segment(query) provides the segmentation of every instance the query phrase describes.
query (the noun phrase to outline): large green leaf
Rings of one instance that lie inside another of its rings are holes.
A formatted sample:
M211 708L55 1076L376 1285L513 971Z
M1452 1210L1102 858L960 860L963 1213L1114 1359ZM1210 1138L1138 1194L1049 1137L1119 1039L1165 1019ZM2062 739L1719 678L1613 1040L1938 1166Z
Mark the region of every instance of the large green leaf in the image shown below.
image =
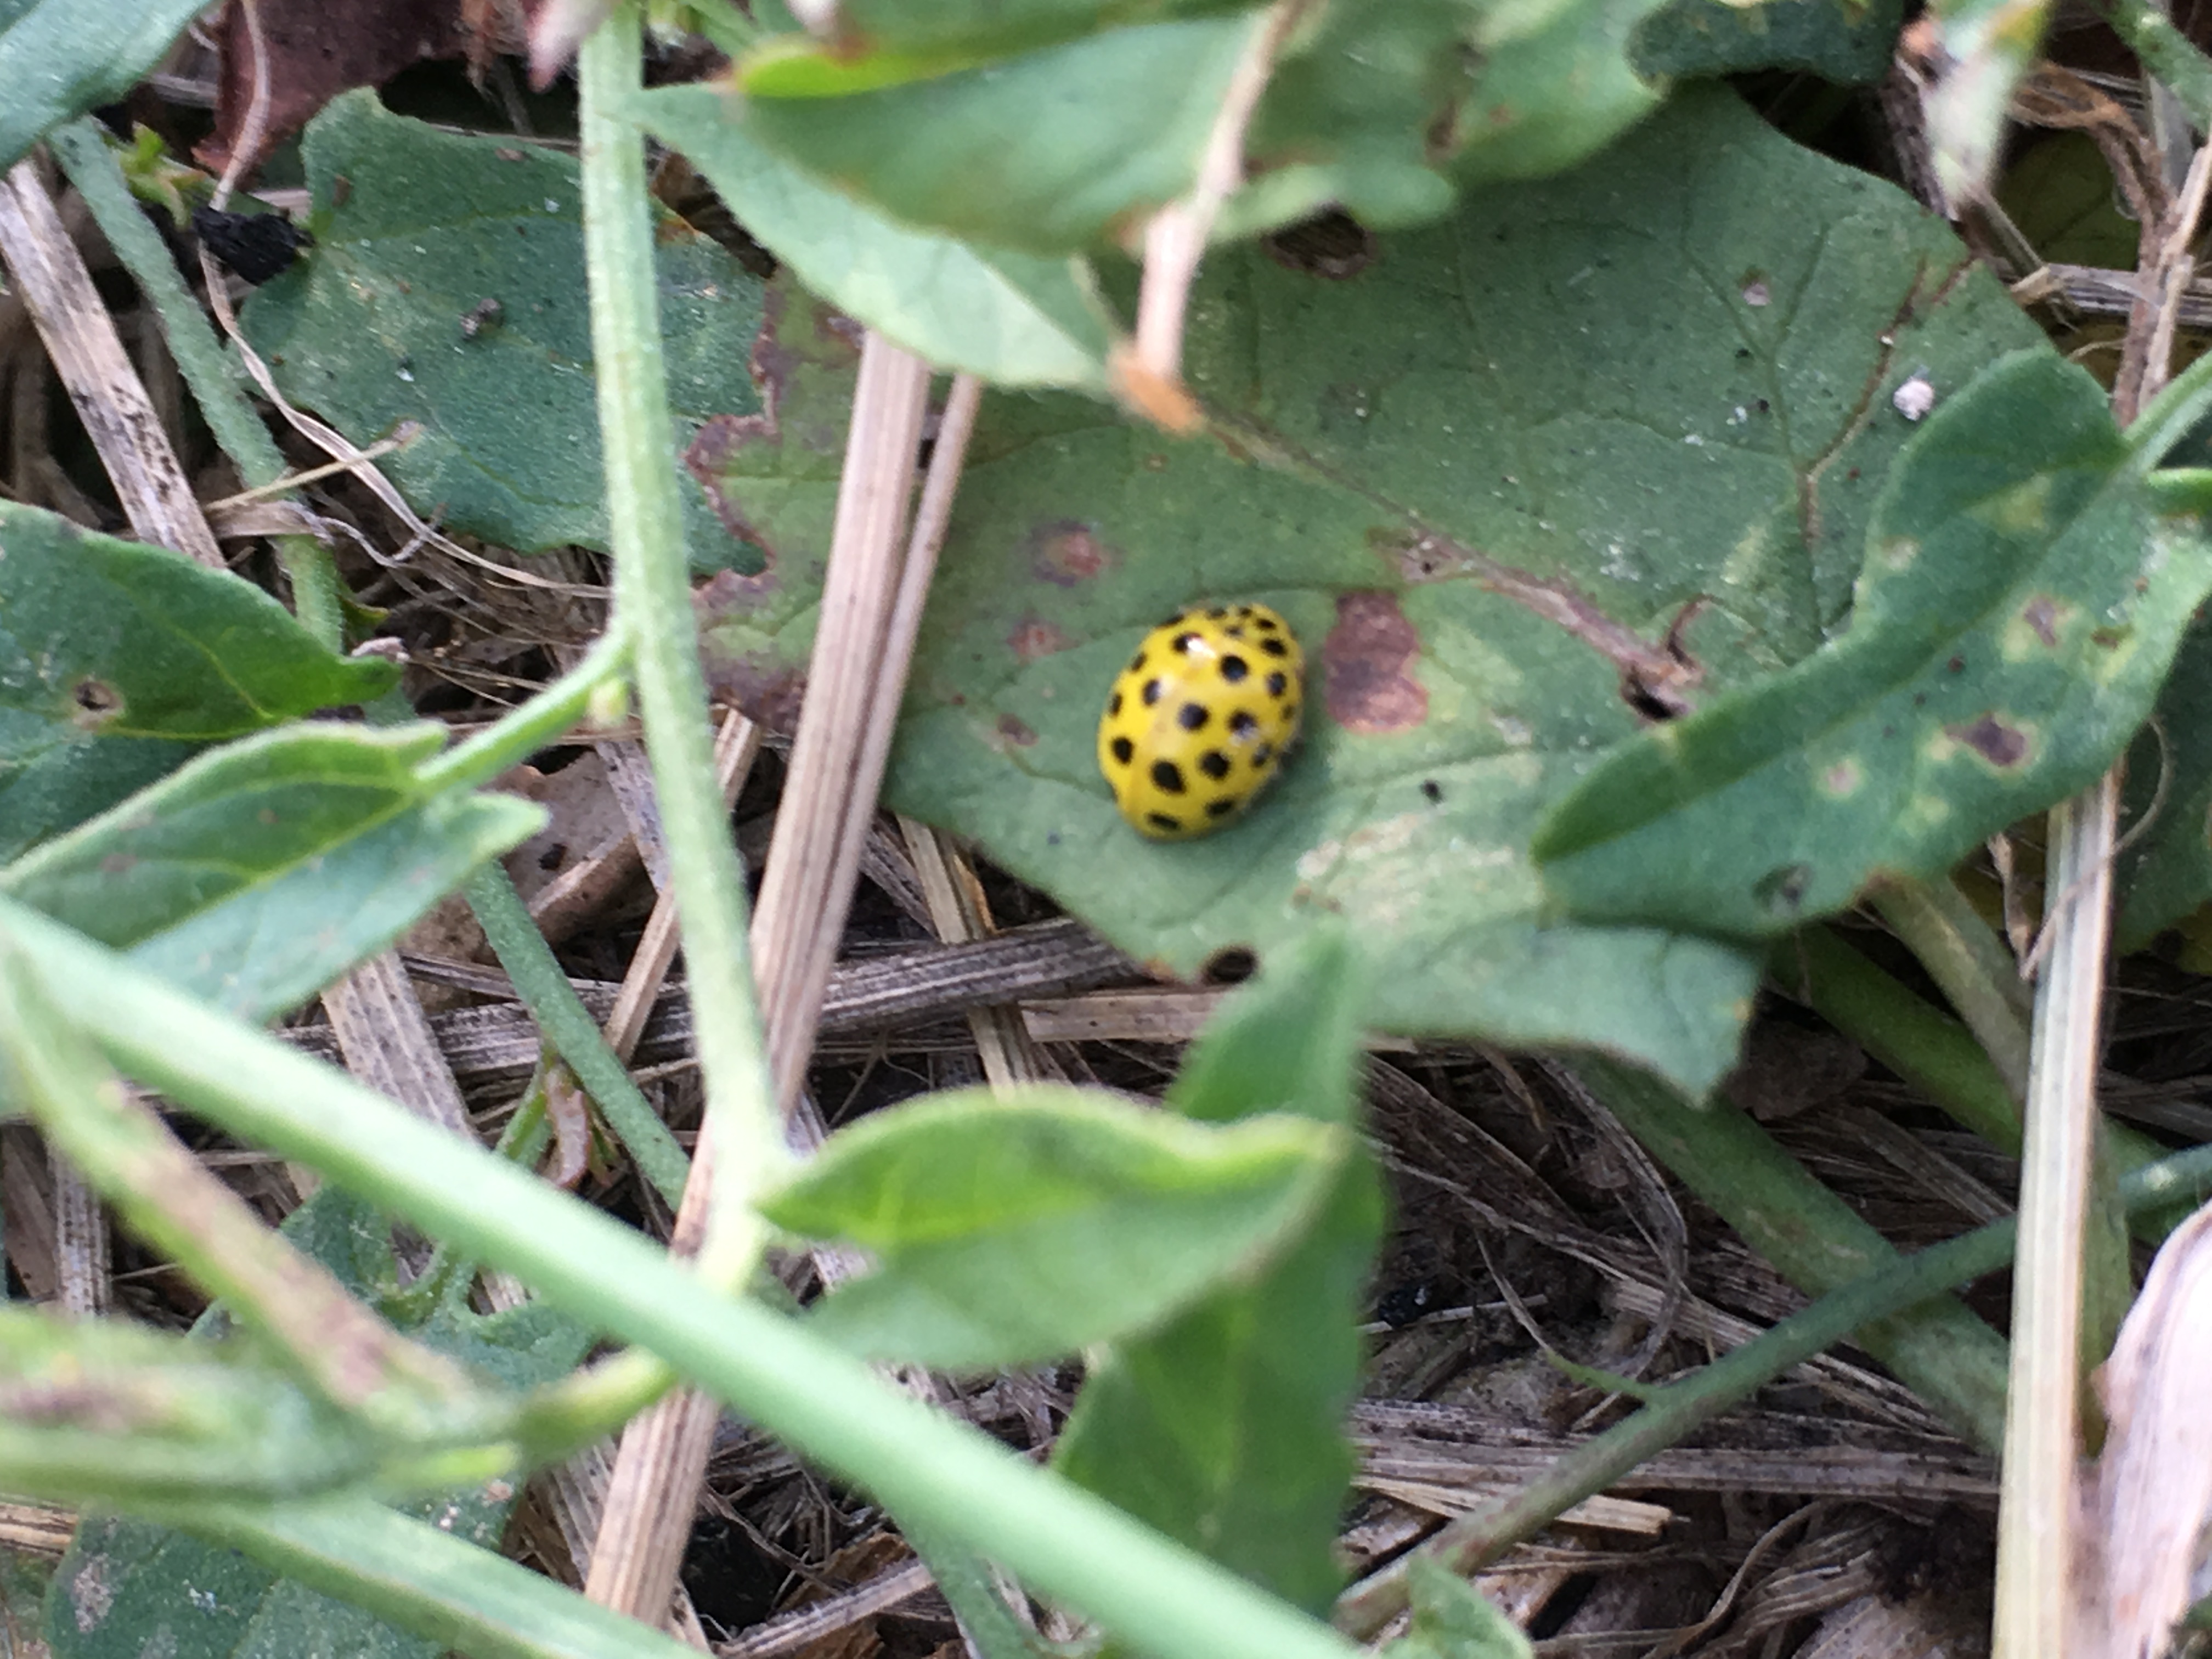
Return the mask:
M1186 191L1233 70L1259 19L1251 13L1121 27L963 70L838 97L774 97L755 84L742 112L750 133L812 173L907 222L968 239L1049 255L1087 248L1118 224L1131 224Z
M1720 91L1684 97L1589 168L1542 185L1477 191L1447 226L1381 238L1369 265L1342 281L1297 272L1255 251L1218 251L1197 295L1187 366L1218 420L1212 439L1177 444L1072 398L1000 398L986 406L925 627L889 788L900 808L959 830L1139 957L1185 973L1231 945L1272 952L1336 915L1374 961L1375 1021L1395 1030L1473 1033L1520 1045L1592 1044L1663 1072L1694 1097L1726 1070L1757 970L1751 957L1666 929L1583 925L1552 913L1526 848L1538 821L1605 752L1642 730L1620 688L1623 656L1664 669L1661 640L1696 600L1682 636L1712 686L1751 683L1814 651L1847 612L1875 492L1911 428L1888 398L1917 368L1947 392L2036 331L1946 230L1891 187L1793 146ZM1241 823L1192 843L1146 843L1121 822L1095 762L1095 731L1110 683L1148 627L1196 599L1264 600L1301 632L1316 681L1301 751ZM719 584L711 640L726 684L786 693L799 672L818 582L791 564L775 585ZM787 514L827 431L841 381L821 358L813 380L793 384L780 448L744 447L756 476L723 475L737 509ZM813 337L787 316L782 338Z
M365 90L337 99L310 125L303 142L318 244L293 270L256 292L241 321L288 394L362 443L416 422L421 434L381 464L418 509L455 528L529 552L573 542L605 548L607 535L575 160L551 149L451 135L388 112ZM682 440L710 419L757 414L761 404L748 370L748 349L761 320L759 284L728 253L678 220L661 219L655 244L671 400ZM716 521L702 494L684 488L690 555L702 569L754 563L754 554Z
M259 735L210 752L120 805L0 870L0 888L231 1010L264 1018L295 1005L393 939L477 866L528 837L544 821L541 809L514 797L428 791L416 781L416 768L445 741L442 727L421 726L380 730L309 723Z
M1310 1221L1347 1153L1344 1131L1299 1117L1262 1116L1224 1127L1206 1127L1090 1091L1042 1085L1005 1097L983 1091L954 1092L875 1114L831 1138L820 1158L760 1207L772 1222L811 1237L848 1239L871 1253L877 1270L830 1294L813 1312L816 1328L864 1357L918 1363L936 1370L985 1369L1040 1362L1158 1325L1214 1284L1251 1273Z
M1383 1221L1381 1190L1371 1164L1362 1157L1340 1167L1326 1205L1299 1243L1249 1282L1221 1288L1158 1332L1114 1344L1093 1358L1084 1389L1054 1455L1054 1468L1164 1531L1310 1610L1325 1609L1342 1579L1331 1554L1353 1466L1342 1419L1357 1392L1363 1353L1356 1321ZM1324 933L1271 968L1224 1009L1195 1047L1169 1104L1202 1121L1227 1122L1285 1110L1340 1127L1352 1123L1359 1042L1356 961L1334 934Z
M12 166L46 130L100 105L119 99L156 64L173 40L206 5L204 0L0 0L0 167Z
M1798 69L1843 84L1878 81L1889 68L1904 14L1903 0L1668 0L1639 25L1632 38L1632 58L1640 72L1653 76L1715 76L1771 69Z
M1110 327L1082 262L967 243L946 235L908 228L815 179L755 140L735 118L726 94L705 86L684 86L646 93L640 118L654 137L681 152L707 177L751 236L791 266L810 290L940 368L975 374L1001 386L1048 385L1103 390Z
M0 501L0 863L105 809L173 769L207 744L239 737L325 707L369 701L391 687L397 672L388 662L340 659L313 639L274 599L239 578L201 567L168 550L89 532L50 513Z
M1557 811L1537 841L1547 885L1571 913L1757 937L1847 906L1875 876L1934 877L2007 823L2087 786L2117 757L2148 712L2195 607L2212 588L2212 544L2196 520L2160 517L2094 380L2040 349L2005 360L1930 417L1893 473L1868 532L1868 556L1846 633L1791 669L1656 731L1611 757Z

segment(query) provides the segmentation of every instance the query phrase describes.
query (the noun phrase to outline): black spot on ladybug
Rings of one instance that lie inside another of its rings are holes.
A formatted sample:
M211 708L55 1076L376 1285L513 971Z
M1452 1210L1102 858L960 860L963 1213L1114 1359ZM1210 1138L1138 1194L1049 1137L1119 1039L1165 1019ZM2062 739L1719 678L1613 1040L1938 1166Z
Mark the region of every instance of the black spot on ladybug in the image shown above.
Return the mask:
M1223 657L1220 663L1220 672L1223 678L1231 684L1238 683L1244 679L1249 672L1249 665L1243 658L1232 653Z
M1180 819L1165 813L1152 811L1146 814L1147 823L1164 832L1170 834L1179 833L1183 827Z
M1443 792L1440 786L1433 780L1424 780L1419 786L1421 793L1431 804L1440 804L1443 799Z
M1172 649L1180 654L1188 654L1191 647L1199 638L1196 633L1186 631L1175 636L1170 644Z
M1210 717L1209 711L1202 705L1194 702L1186 702L1177 710L1177 722L1183 730L1189 732L1198 732L1206 725Z
M1272 617L1261 617L1254 618L1254 626L1263 632L1274 632L1278 625Z
M1111 741L1110 752L1118 763L1127 765L1133 760L1134 750L1133 742L1127 736L1117 736Z
M1118 690L1113 693L1109 702L1108 711L1109 716L1118 716L1121 711L1124 700L1121 693Z
M1271 637L1261 640L1259 648L1268 655L1279 658L1288 654L1288 647L1279 637Z
M1265 681L1267 691L1270 696L1279 699L1285 696L1288 688L1287 677L1281 671L1269 673Z
M1255 717L1248 711L1239 710L1232 714L1229 722L1231 733L1237 738L1248 740L1255 735L1259 729L1259 724Z
M1164 793L1178 794L1185 793L1186 786L1181 769L1172 761L1161 760L1154 763L1151 769L1152 781Z
M1236 799L1231 796L1212 799L1206 804L1206 811L1208 817L1213 818L1225 817L1236 811L1238 804Z
M1213 620L1220 620L1231 614L1225 607L1216 606L1208 609L1206 612L1207 617Z
M1158 704L1162 694L1163 685L1159 678L1153 678L1146 682L1141 690L1141 700L1147 708Z
M1218 750L1206 751L1201 755L1197 763L1200 770L1211 779L1219 781L1227 775L1231 769L1231 762L1225 754Z
M1255 769L1264 768L1272 757L1273 751L1272 745L1263 742L1255 747L1251 757Z
M1140 651L1132 660L1129 665L1129 672L1141 672L1146 665L1147 659L1146 654Z

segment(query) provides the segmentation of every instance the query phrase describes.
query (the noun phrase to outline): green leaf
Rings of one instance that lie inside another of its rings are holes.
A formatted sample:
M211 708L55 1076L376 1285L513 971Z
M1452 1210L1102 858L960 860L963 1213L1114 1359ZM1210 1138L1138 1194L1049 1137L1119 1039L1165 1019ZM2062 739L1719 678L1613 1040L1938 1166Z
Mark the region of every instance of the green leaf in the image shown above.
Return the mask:
M84 1524L58 1574L48 1606L46 1634L57 1659L137 1659L150 1650L179 1659L287 1659L307 1652L358 1656L365 1659L434 1659L446 1645L394 1631L368 1610L319 1595L225 1547L143 1522L105 1518ZM516 1389L553 1382L575 1367L590 1343L586 1330L538 1303L484 1316L448 1300L406 1334ZM362 1200L337 1188L325 1187L286 1219L284 1233L362 1298L391 1306L400 1285L389 1223ZM495 1552L519 1486L510 1479L408 1505L449 1537ZM183 1344L187 1352L217 1354L235 1345L200 1340Z
M1346 1155L1345 1134L1305 1118L1262 1117L1212 1129L1096 1091L1040 1085L1004 1096L963 1090L876 1113L833 1136L818 1158L760 1207L770 1221L811 1237L846 1239L876 1255L878 1270L835 1291L814 1310L816 1328L863 1357L922 1364L933 1369L984 1369L1039 1362L1158 1325L1214 1284L1253 1273L1310 1219Z
M204 0L102 0L88 6L81 0L0 0L0 170L11 166L50 128L103 104L119 99L157 64L173 41L204 7Z
M1638 72L1650 76L1709 76L1774 69L1802 70L1844 85L1878 82L1888 69L1903 19L1903 0L1753 0L1749 4L1731 4L1729 0L1669 0L1641 22L1632 36L1631 57Z
M100 811L176 767L205 744L244 735L323 708L372 701L397 679L390 663L338 659L317 642L270 596L234 575L208 569L167 550L97 534L40 510L0 501L0 863Z
M965 70L842 97L748 97L742 116L751 136L823 181L908 223L1040 255L1084 251L1117 226L1132 224L1187 191L1232 70L1258 21L1250 14L1123 27Z
M1935 878L1994 831L2084 787L2107 769L2148 713L2193 610L2212 588L2212 545L2194 521L2158 518L2096 384L2086 373L2040 350L2007 358L1933 414L1899 462L1875 512L1848 633L1768 682L1723 697L1613 755L1559 809L1537 841L1547 884L1571 914L1761 937L1846 907L1877 874Z
M1589 168L1543 184L1475 191L1447 225L1377 237L1364 266L1334 279L1289 269L1255 249L1216 249L1196 295L1186 368L1217 421L1211 438L1178 444L1071 397L996 398L986 404L924 626L888 790L898 808L963 834L1139 957L1185 974L1231 945L1268 955L1340 916L1373 966L1372 1024L1392 1031L1470 1034L1517 1046L1595 1046L1660 1071L1698 1097L1728 1067L1757 969L1745 952L1664 929L1587 925L1550 910L1527 848L1538 822L1610 746L1635 740L1642 722L1620 694L1623 652L1664 665L1660 642L1695 600L1683 636L1713 686L1748 684L1814 651L1848 611L1875 489L1912 428L1887 400L1920 365L1946 391L2037 332L1944 228L1890 186L1799 149L1722 91L1688 94ZM1261 601L1283 612L1304 641L1313 683L1302 747L1241 823L1190 843L1147 843L1121 821L1096 763L1096 729L1111 682L1148 628L1200 599ZM782 387L780 447L748 446L720 487L757 524L826 513L850 376L821 350ZM722 580L710 594L708 647L720 680L741 692L788 688L803 671L819 577L787 559L773 586ZM778 339L803 347L820 337L789 313Z
M1158 1333L1116 1343L1092 1358L1085 1384L1054 1455L1062 1473L1176 1538L1310 1610L1325 1609L1341 1581L1331 1553L1353 1466L1341 1423L1358 1388L1363 1352L1355 1323L1382 1223L1382 1196L1372 1165L1362 1156L1341 1165L1326 1207L1298 1244L1248 1284L1221 1288ZM1216 1016L1170 1095L1170 1104L1202 1121L1234 1121L1255 1112L1288 1110L1335 1127L1350 1123L1359 1047L1356 963L1339 937L1325 933L1268 969Z
M1531 1659L1534 1650L1526 1635L1468 1582L1423 1555L1416 1554L1408 1564L1407 1577L1412 1611L1409 1633L1381 1650L1381 1659Z
M725 94L707 86L686 86L647 92L640 104L640 119L656 138L680 151L713 185L750 234L787 264L812 292L940 368L973 373L1001 386L1053 386L1103 390L1110 325L1082 262L981 246L899 224L840 191L828 188L757 142L733 118Z
M1079 36L1121 24L1249 9L1252 0L842 0L836 15L840 34L832 54L860 61L891 52L947 53L957 50L1006 52Z
M477 866L519 843L543 823L541 809L512 797L427 792L416 780L415 768L443 744L443 727L420 726L380 730L313 723L261 734L209 753L125 803L0 871L0 888L228 1009L262 1019L297 1004L362 958L381 949Z
M580 188L575 160L552 150L451 135L388 112L364 90L337 98L311 124L302 142L318 244L295 267L252 295L240 321L287 393L364 444L413 421L421 434L380 463L420 512L441 514L443 525L529 552L571 543L605 548L607 532L581 239ZM682 439L711 419L757 415L761 403L747 371L749 349L761 319L760 285L729 254L676 218L660 218L656 240L672 404ZM690 556L696 568L754 567L756 556L716 521L702 493L684 489Z

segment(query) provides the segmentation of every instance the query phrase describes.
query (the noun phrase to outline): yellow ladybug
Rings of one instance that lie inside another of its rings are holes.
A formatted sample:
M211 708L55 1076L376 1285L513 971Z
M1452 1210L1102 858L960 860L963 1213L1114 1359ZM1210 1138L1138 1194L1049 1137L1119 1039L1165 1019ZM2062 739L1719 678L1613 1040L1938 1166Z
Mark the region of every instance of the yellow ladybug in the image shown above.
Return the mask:
M1181 839L1204 834L1237 816L1278 770L1299 728L1304 659L1294 635L1278 612L1260 605L1187 609L1151 632L1114 684L1098 732L1098 759L1121 812L1139 832L1155 839Z

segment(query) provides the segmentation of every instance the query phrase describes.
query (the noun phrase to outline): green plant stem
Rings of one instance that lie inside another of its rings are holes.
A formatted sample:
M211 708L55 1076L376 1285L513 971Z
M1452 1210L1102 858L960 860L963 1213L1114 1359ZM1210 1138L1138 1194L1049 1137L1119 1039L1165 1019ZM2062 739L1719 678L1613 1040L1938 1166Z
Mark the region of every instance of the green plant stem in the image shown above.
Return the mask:
M1910 991L1826 927L1814 927L1793 937L1777 960L1774 975L1784 993L1803 1002L1966 1127L2010 1156L2019 1155L2022 1134L2022 1112L1979 1044L1961 1024ZM2107 1152L2121 1176L2148 1168L2167 1155L2166 1146L2128 1124L2107 1121ZM2159 1243L2185 1216L2185 1209L2137 1209L2132 1218L2136 1235L2150 1243Z
M2122 435L2131 453L2130 465L2137 474L2150 475L2161 459L2188 435L2212 406L2212 356L2198 358L2145 404Z
M0 926L28 952L48 991L116 1066L244 1141L307 1164L382 1207L514 1274L579 1322L647 1349L815 1462L872 1493L888 1508L965 1544L1158 1659L1348 1659L1353 1650L1325 1626L957 1422L915 1401L796 1322L750 1301L718 1294L635 1232L270 1036L187 997L118 954L13 901L0 897Z
M2097 9L2136 55L2143 68L2166 84L2200 131L2212 131L2212 62L2174 22L2171 15L2148 0L2107 0Z
M595 1102L643 1176L672 1206L680 1202L690 1159L638 1088L579 996L534 921L503 867L495 860L471 874L463 890L501 964L535 1021Z
M1664 1448L1747 1398L1758 1389L1862 1328L2008 1265L2014 1248L2017 1221L2008 1217L1850 1281L1688 1377L1654 1390L1644 1408L1559 1458L1526 1486L1451 1523L1420 1551L1455 1573L1471 1574ZM2137 1172L2122 1183L2121 1201L2132 1214L2171 1208L2212 1189L2212 1147L2198 1147ZM1336 1609L1337 1627L1361 1639L1371 1636L1405 1605L1404 1562L1348 1592Z
M629 637L618 623L609 629L577 665L482 732L437 756L417 770L417 778L430 791L469 788L489 782L538 751L552 744L584 720L596 699L617 684L629 660Z
M1730 1224L1752 1248L1808 1295L1818 1296L1899 1258L1894 1248L1740 1111L1726 1106L1692 1107L1648 1073L1600 1057L1577 1058L1571 1069L1654 1156ZM1864 1346L1966 1437L1992 1451L2002 1443L2005 1412L2006 1353L2004 1340L1961 1304L1945 1299L1880 1322L1865 1332Z
M634 0L625 0L583 44L579 58L584 237L619 618L634 641L635 680L668 849L671 884L678 905L715 1182L708 1228L729 1287L745 1284L766 1236L750 1199L775 1182L788 1163L751 987L744 885L714 769L708 699L691 600L676 476L678 447L668 410L641 133L624 115L641 90L639 14Z
M187 289L165 244L145 220L99 125L88 116L65 125L48 135L49 144L109 243L161 319L169 349L218 442L251 488L275 484L287 471L284 458L252 407L205 315ZM271 538L291 583L298 619L313 636L336 653L345 650L342 586L331 554L310 535L286 535Z
M2014 1102L2024 1099L2027 1087L2031 1006L2014 959L1951 879L1947 877L1929 880L1887 879L1873 893L1875 908L1929 973L1986 1051Z
M1804 1003L1967 1128L2009 1156L2017 1156L2021 1137L2021 1108L1984 1051L1965 1026L1901 984L1826 927L1814 926L1792 937L1775 959L1775 976L1786 994Z

